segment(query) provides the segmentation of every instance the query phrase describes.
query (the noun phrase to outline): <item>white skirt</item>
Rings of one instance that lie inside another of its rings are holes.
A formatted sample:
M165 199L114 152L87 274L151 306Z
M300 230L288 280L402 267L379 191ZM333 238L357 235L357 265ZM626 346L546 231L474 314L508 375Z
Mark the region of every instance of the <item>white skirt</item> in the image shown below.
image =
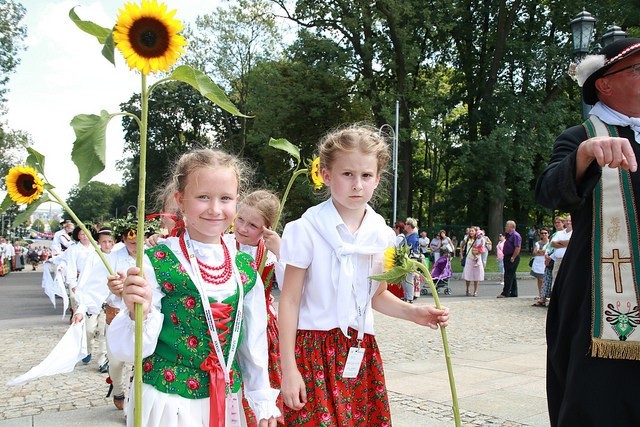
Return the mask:
M142 383L142 425L146 427L209 427L209 398L199 399L188 399L176 394L169 394L161 392L150 385ZM235 425L246 427L246 421L242 405L242 394L241 390L236 394L237 398L235 408L227 406L227 420L226 427ZM134 395L132 386L127 411L127 427L134 426ZM228 422L233 418L239 418L239 424Z

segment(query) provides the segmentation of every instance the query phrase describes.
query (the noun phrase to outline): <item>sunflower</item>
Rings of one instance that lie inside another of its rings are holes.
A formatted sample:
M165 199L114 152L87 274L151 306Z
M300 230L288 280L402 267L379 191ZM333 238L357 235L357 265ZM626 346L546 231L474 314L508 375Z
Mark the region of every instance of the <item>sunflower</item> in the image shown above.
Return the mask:
M177 33L183 29L182 23L173 18L176 11L167 12L167 6L162 3L158 4L156 0L142 0L141 6L133 3L126 3L124 9L120 9L116 24L112 34L116 46L121 52L131 69L135 68L145 75L150 72L167 71L173 65L184 50L181 48L187 44L183 36Z
M18 204L29 204L38 199L41 195L44 189L44 183L38 176L36 170L27 166L17 166L10 169L6 179L7 192L10 198Z
M313 190L319 190L323 188L324 184L322 176L320 174L320 157L315 157L311 163L309 170L309 178L311 182Z
M396 247L389 247L385 250L384 255L384 264L385 268L384 271L387 272L396 266Z

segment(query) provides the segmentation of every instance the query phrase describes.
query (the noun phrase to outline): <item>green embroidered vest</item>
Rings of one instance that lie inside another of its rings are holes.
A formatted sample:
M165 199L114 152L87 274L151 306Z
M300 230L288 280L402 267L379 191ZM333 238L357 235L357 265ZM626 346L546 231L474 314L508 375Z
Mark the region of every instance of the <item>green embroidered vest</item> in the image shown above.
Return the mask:
M197 399L209 397L210 374L200 368L201 364L213 350L201 300L196 287L184 267L168 247L163 244L145 251L150 260L155 272L156 278L163 290L164 296L161 305L161 310L164 315L163 324L154 353L143 360L143 382L152 386L163 393L176 394L186 398ZM235 260L246 295L255 285L257 274L251 263L253 259L246 253L238 251ZM237 293L219 302L209 297L210 304L218 302L227 305L230 321L224 325L228 330L225 342L221 338L222 349L226 359L228 356L239 297ZM233 359L231 367L233 384L232 391L236 392L241 388L242 379L237 360ZM218 335L224 332L218 325L220 318L213 312ZM242 332L240 334L238 345L242 342Z

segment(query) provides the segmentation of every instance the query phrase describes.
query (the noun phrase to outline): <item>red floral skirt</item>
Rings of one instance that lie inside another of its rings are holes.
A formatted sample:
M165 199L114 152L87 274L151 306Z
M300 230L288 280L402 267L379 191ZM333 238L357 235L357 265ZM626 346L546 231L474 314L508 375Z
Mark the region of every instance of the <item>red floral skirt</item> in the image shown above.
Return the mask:
M268 342L268 364L270 385L274 389L280 390L282 381L282 374L280 365L279 332L277 324L277 313L271 301L267 300L267 327L266 331ZM253 412L249 405L247 400L243 397L243 405L248 427L257 427L257 421ZM282 398L279 394L276 402L282 414L284 414ZM284 425L284 418L280 417L278 420L278 425Z
M298 330L295 349L297 366L306 384L307 402L301 410L295 411L285 406L285 417L286 425L323 426L378 426L382 427L391 426L390 412L382 364L381 356L374 336L365 334L362 345L366 349L364 358L357 378L345 379L342 374L350 348L357 345L356 332L349 328L349 334L354 338L348 339L338 328L328 331L318 331Z

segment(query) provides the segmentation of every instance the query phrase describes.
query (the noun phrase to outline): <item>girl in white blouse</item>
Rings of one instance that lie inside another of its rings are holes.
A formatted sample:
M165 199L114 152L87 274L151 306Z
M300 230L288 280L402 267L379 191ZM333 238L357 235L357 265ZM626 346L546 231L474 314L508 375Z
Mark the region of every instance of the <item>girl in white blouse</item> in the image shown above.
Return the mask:
M382 425L391 420L380 354L374 336L372 308L391 316L401 318L436 329L447 324L448 309L439 310L432 306L407 304L386 290L386 283L374 281L368 278L383 271L383 251L394 244L395 234L368 204L380 180L380 176L389 159L388 144L373 128L352 126L329 134L322 140L319 149L321 175L331 194L329 200L311 208L298 220L286 225L281 242L281 262L286 263L285 276L279 306L280 347L283 376L282 387L286 425Z

